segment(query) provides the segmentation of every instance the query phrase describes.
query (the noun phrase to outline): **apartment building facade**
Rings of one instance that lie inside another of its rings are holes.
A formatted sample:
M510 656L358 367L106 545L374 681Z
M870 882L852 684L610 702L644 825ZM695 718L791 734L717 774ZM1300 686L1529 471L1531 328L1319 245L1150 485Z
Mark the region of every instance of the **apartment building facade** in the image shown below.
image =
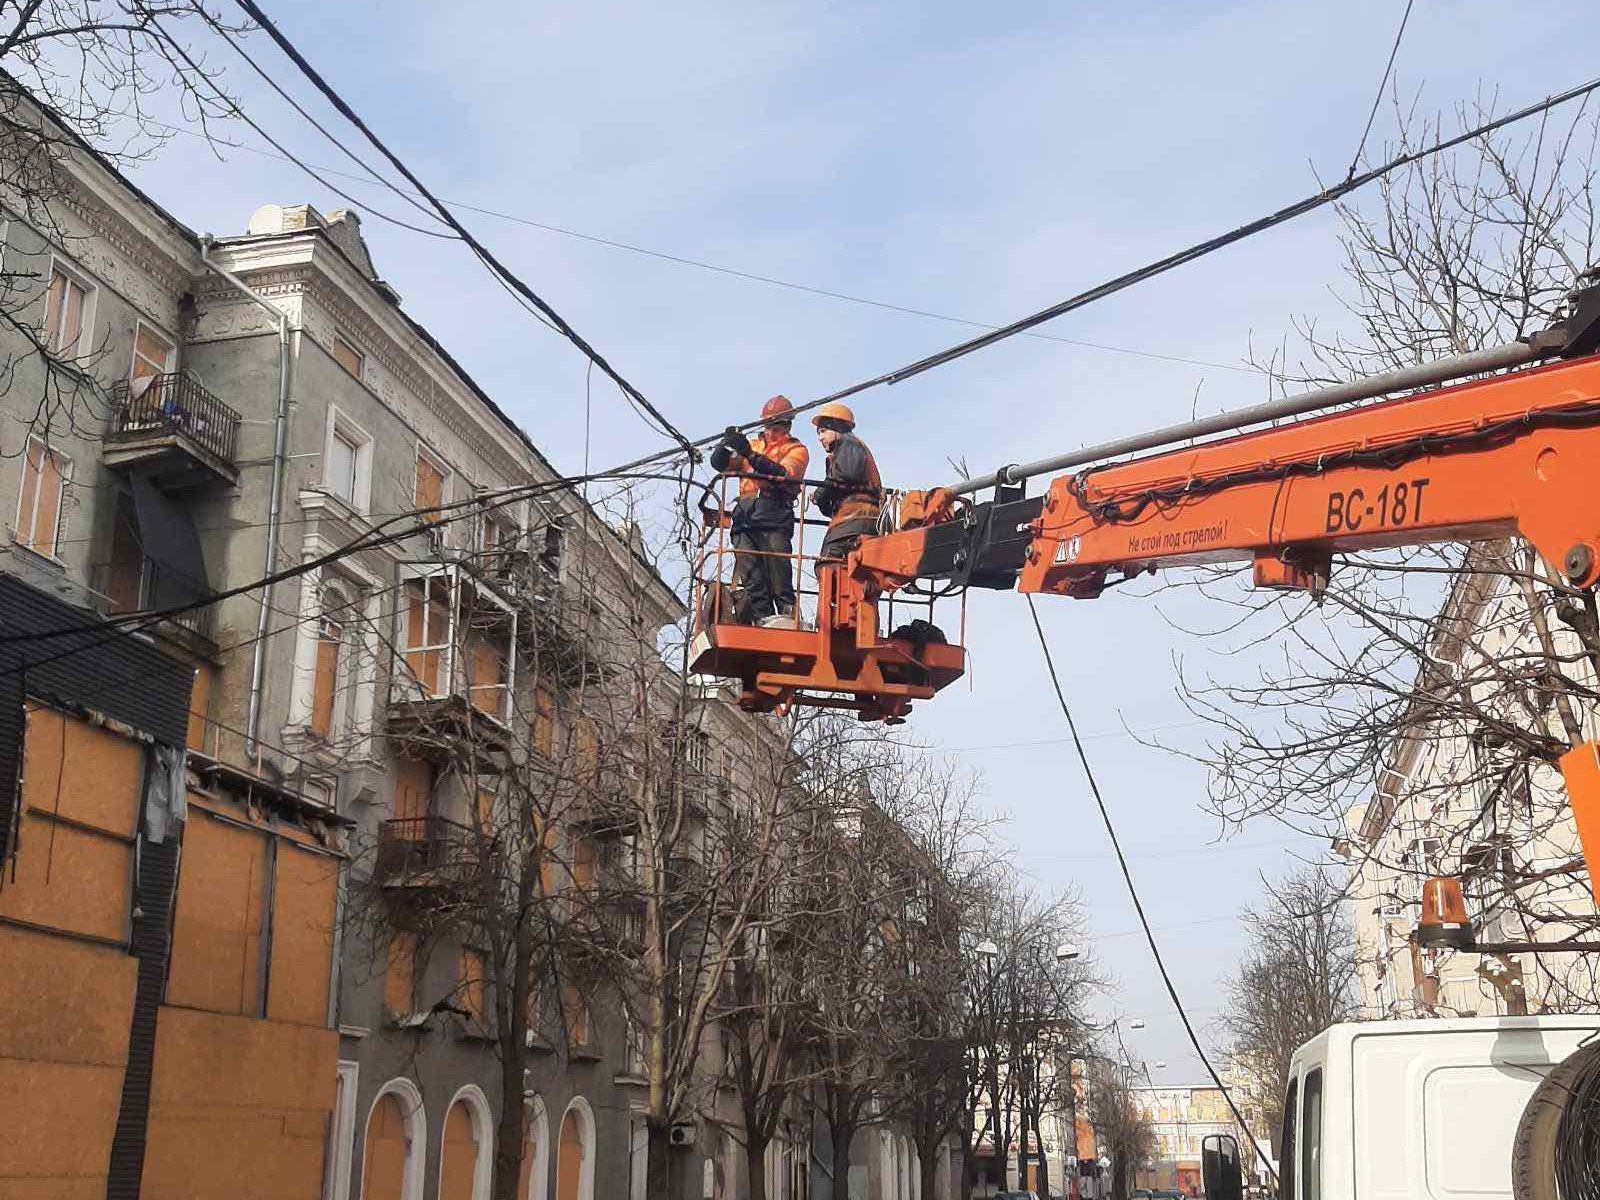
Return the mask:
M405 310L370 258L356 214L266 204L239 234L210 241L187 229L81 144L60 159L50 195L0 195L5 304L36 337L0 337L8 368L0 433L0 495L17 504L0 549L0 574L75 610L107 617L182 683L183 805L166 907L143 906L128 882L120 925L106 914L102 951L132 947L142 920L164 939L158 962L116 975L153 1005L148 1113L124 1195L202 1196L245 1180L254 1196L470 1200L487 1196L508 1103L525 1148L520 1194L539 1200L644 1196L644 1077L637 1023L614 998L566 978L526 1013L528 1065L520 1087L505 1086L489 952L456 914L507 824L535 821L554 868L544 903L565 914L563 891L596 888L629 843L604 813L624 762L618 696L688 689L693 736L680 745L699 799L683 839L691 854L744 784L734 766L755 742L777 752L770 729L712 688L690 688L662 665L656 635L683 618L682 601L646 561L635 531L608 522L563 484L532 442ZM746 1193L738 1119L713 1036L705 1047L701 1101L672 1157L688 1195L734 1200ZM797 1110L762 1164L772 1197L826 1196L811 1121ZM874 1198L907 1195L915 1163L875 1129L859 1152ZM121 763L125 809L111 833L133 838L150 771ZM533 778L569 797L561 811L526 812ZM0 1177L48 1174L27 1151L0 1160ZM21 833L42 811L32 774L20 801ZM47 698L23 696L32 724L44 730ZM132 1052L114 1040L101 1057L125 1068ZM0 1050L0 1071L36 1069ZM54 732L58 754L88 733Z
M1424 881L1448 874L1461 881L1480 943L1552 943L1589 934L1596 914L1563 784L1556 767L1511 750L1495 727L1531 730L1557 742L1562 736L1552 692L1537 685L1537 666L1547 656L1516 573L1522 569L1511 545L1496 543L1476 547L1445 601L1430 659L1438 677L1417 686L1458 689L1461 720L1436 720L1437 703L1413 703L1396 729L1373 797L1346 815L1346 836L1335 847L1349 865L1362 1012L1371 1019L1439 1015L1489 1015L1591 1008L1600 996L1600 982L1582 955L1536 952L1482 954L1417 946L1414 936ZM1565 672L1592 681L1582 649L1570 631L1551 621L1546 631ZM1579 704L1576 716L1593 736L1593 705Z

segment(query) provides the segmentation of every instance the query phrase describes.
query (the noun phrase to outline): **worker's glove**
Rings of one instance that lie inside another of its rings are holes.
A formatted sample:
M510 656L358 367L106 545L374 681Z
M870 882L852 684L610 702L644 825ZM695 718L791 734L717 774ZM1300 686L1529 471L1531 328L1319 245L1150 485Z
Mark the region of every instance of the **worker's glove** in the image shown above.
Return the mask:
M825 487L819 489L813 493L813 505L826 516L831 518L837 510L839 499L836 493L831 489Z
M740 455L747 456L751 451L751 445L747 436L737 426L728 426L722 436L721 443Z

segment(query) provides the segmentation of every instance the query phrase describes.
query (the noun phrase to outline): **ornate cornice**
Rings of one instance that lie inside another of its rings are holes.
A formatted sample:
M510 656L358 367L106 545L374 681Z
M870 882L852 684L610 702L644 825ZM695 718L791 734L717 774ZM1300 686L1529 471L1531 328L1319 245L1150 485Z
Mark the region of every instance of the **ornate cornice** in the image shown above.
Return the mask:
M78 180L69 178L56 202L69 211L94 235L112 247L130 264L161 285L163 289L174 297L189 289L193 277L191 271L146 235L131 221L109 207Z

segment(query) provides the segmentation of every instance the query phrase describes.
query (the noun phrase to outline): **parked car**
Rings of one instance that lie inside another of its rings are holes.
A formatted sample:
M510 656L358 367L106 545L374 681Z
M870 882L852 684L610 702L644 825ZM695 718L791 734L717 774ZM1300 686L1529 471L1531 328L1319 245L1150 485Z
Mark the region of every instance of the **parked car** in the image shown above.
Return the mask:
M1037 1194L1031 1191L1014 1190L996 1193L992 1200L1039 1200Z

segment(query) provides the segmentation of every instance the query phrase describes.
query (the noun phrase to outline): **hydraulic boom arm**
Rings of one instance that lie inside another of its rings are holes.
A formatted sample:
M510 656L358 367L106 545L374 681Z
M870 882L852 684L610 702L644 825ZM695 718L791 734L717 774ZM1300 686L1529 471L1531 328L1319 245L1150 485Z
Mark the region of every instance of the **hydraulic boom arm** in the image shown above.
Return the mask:
M865 541L847 567L868 597L928 578L1085 598L1097 597L1108 583L1168 566L1250 560L1256 585L1321 592L1337 552L1517 535L1531 543L1553 574L1577 589L1600 584L1600 355L1591 355L1059 476L1042 496L1002 495L946 521ZM1600 901L1600 746L1588 741L1573 747L1560 763L1596 894ZM1593 351L1595 288L1584 292L1586 320L1556 352Z

